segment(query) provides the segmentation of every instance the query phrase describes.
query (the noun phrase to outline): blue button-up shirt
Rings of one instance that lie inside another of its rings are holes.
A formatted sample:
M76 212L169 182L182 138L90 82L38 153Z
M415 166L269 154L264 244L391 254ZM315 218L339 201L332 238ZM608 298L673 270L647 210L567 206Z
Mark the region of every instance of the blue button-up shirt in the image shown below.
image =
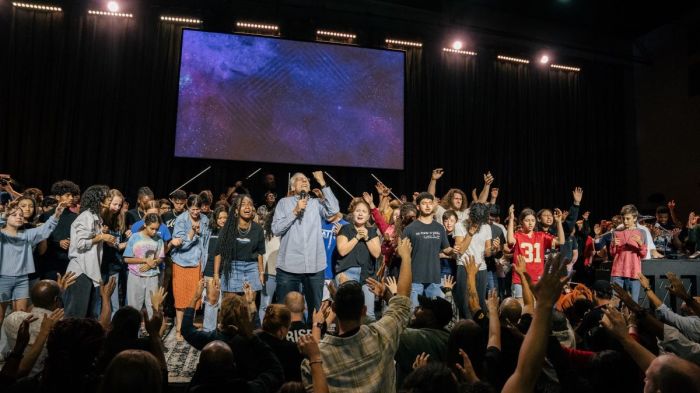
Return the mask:
M289 273L302 274L316 273L326 268L326 255L321 232L322 219L328 219L339 212L339 202L327 185L321 190L324 196L322 200L313 198L309 199L307 206L303 215L295 215L293 211L299 200L299 195L282 198L278 203L273 217L272 226L273 235L281 237L279 253L277 260L277 268Z

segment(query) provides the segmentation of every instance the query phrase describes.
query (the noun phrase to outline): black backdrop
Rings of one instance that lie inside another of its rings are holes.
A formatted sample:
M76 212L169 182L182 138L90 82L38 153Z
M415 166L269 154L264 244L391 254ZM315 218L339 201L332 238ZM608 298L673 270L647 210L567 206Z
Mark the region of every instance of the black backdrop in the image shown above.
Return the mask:
M159 22L154 15L147 20L117 18L88 15L82 10L63 13L45 13L13 8L8 1L0 4L0 172L9 173L28 186L39 186L47 191L53 181L63 178L72 179L84 187L97 182L119 188L132 198L137 186L148 185L161 197L210 164L213 169L187 188L191 192L210 187L216 193L259 167L275 173L283 186L289 171L311 170L305 166L175 158L173 152L181 26ZM476 57L464 57L429 47L408 51L406 58L406 139L404 171L372 171L401 194L425 189L433 166L447 169L437 191L442 194L450 185L468 190L481 185L481 173L490 168L501 190L500 205L514 201L518 207L568 206L573 186L584 186L584 207L602 215L613 213L635 193L636 166L623 151L635 150L636 142L625 119L625 68L613 65L576 62L584 69L578 74L534 66L497 62L494 53L485 52ZM369 189L373 183L367 169L325 168L355 194ZM346 207L347 196L340 201Z

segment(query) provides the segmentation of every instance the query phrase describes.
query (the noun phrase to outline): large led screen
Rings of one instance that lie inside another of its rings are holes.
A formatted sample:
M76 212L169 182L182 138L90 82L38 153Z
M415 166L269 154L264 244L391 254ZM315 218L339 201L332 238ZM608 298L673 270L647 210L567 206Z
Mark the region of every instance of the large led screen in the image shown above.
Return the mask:
M403 169L404 137L404 52L320 43L303 42L267 37L183 30L176 132L175 155L181 157L302 164Z

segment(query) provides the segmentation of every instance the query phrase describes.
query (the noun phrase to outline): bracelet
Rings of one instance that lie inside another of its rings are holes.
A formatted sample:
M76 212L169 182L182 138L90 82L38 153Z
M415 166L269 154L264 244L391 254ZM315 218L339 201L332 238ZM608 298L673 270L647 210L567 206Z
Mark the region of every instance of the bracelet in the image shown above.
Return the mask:
M648 291L652 290L651 289L651 287L645 287L643 288L645 292Z
M309 365L317 364L321 364L323 363L321 359L317 360L309 361Z

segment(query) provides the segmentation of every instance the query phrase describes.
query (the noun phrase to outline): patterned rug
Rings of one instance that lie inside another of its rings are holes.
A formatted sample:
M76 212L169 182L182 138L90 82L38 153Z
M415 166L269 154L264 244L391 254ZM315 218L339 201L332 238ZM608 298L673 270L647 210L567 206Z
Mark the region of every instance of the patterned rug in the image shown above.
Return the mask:
M163 341L165 349L165 357L167 362L169 374L169 383L174 384L189 383L196 369L199 359L200 351L192 347L185 341L178 342L176 339L176 330L172 328Z

